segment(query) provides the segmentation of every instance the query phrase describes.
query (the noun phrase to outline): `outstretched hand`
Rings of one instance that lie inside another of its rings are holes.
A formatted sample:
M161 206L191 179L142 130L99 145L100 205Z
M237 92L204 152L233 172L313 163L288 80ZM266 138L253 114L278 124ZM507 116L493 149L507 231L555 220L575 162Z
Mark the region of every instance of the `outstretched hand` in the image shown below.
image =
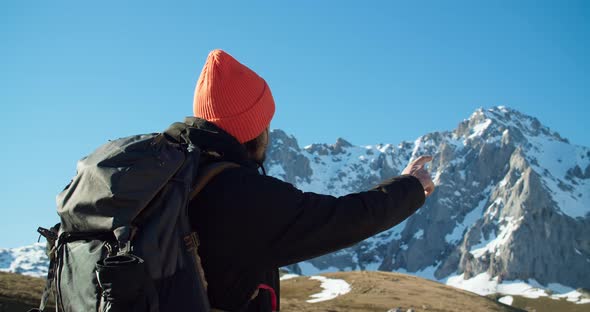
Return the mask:
M426 197L430 196L434 190L435 186L428 171L425 168L426 163L432 161L433 157L431 156L421 156L409 163L406 168L402 171L402 175L411 175L417 178L423 186Z

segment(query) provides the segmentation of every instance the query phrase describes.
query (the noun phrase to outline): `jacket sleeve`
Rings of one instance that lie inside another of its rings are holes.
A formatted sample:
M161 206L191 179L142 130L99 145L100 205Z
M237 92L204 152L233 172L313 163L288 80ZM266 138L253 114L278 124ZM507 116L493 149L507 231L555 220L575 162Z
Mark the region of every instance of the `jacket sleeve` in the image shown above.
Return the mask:
M276 267L284 266L332 252L350 246L400 223L422 206L425 200L424 190L421 184L415 177L404 175L389 180L369 191L337 197L300 191L290 184L269 176L262 176L255 172L237 169L228 170L211 182L232 190L224 200L239 204L240 209L245 209L245 213L241 214L244 237L254 237L247 243L258 245L251 249L261 252L258 263Z

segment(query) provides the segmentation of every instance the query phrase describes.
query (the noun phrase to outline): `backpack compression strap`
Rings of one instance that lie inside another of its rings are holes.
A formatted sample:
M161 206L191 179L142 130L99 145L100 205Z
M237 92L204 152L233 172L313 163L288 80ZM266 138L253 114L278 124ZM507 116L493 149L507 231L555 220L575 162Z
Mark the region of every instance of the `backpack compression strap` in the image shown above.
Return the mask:
M230 162L218 162L211 165L204 167L200 172L199 176L197 177L197 181L196 186L189 196L191 200L195 198L213 178L225 170L231 168L236 168L240 166L236 163Z

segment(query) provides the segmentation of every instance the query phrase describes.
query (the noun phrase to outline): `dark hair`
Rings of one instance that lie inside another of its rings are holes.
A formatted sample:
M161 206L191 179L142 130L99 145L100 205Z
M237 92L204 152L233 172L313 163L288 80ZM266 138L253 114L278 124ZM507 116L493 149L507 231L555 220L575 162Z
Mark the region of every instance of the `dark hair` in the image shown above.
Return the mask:
M251 140L244 143L243 144L247 151L248 155L255 155L259 148L265 144L264 136L266 131L266 128L262 133L255 138Z

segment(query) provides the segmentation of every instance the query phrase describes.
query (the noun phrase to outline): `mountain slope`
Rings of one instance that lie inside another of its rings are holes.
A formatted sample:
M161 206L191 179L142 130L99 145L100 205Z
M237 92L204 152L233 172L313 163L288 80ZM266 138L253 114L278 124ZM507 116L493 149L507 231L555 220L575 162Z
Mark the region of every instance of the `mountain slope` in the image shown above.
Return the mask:
M45 243L37 243L30 246L8 249L0 249L0 272L9 272L38 277L43 277L47 276L49 261L46 252Z

